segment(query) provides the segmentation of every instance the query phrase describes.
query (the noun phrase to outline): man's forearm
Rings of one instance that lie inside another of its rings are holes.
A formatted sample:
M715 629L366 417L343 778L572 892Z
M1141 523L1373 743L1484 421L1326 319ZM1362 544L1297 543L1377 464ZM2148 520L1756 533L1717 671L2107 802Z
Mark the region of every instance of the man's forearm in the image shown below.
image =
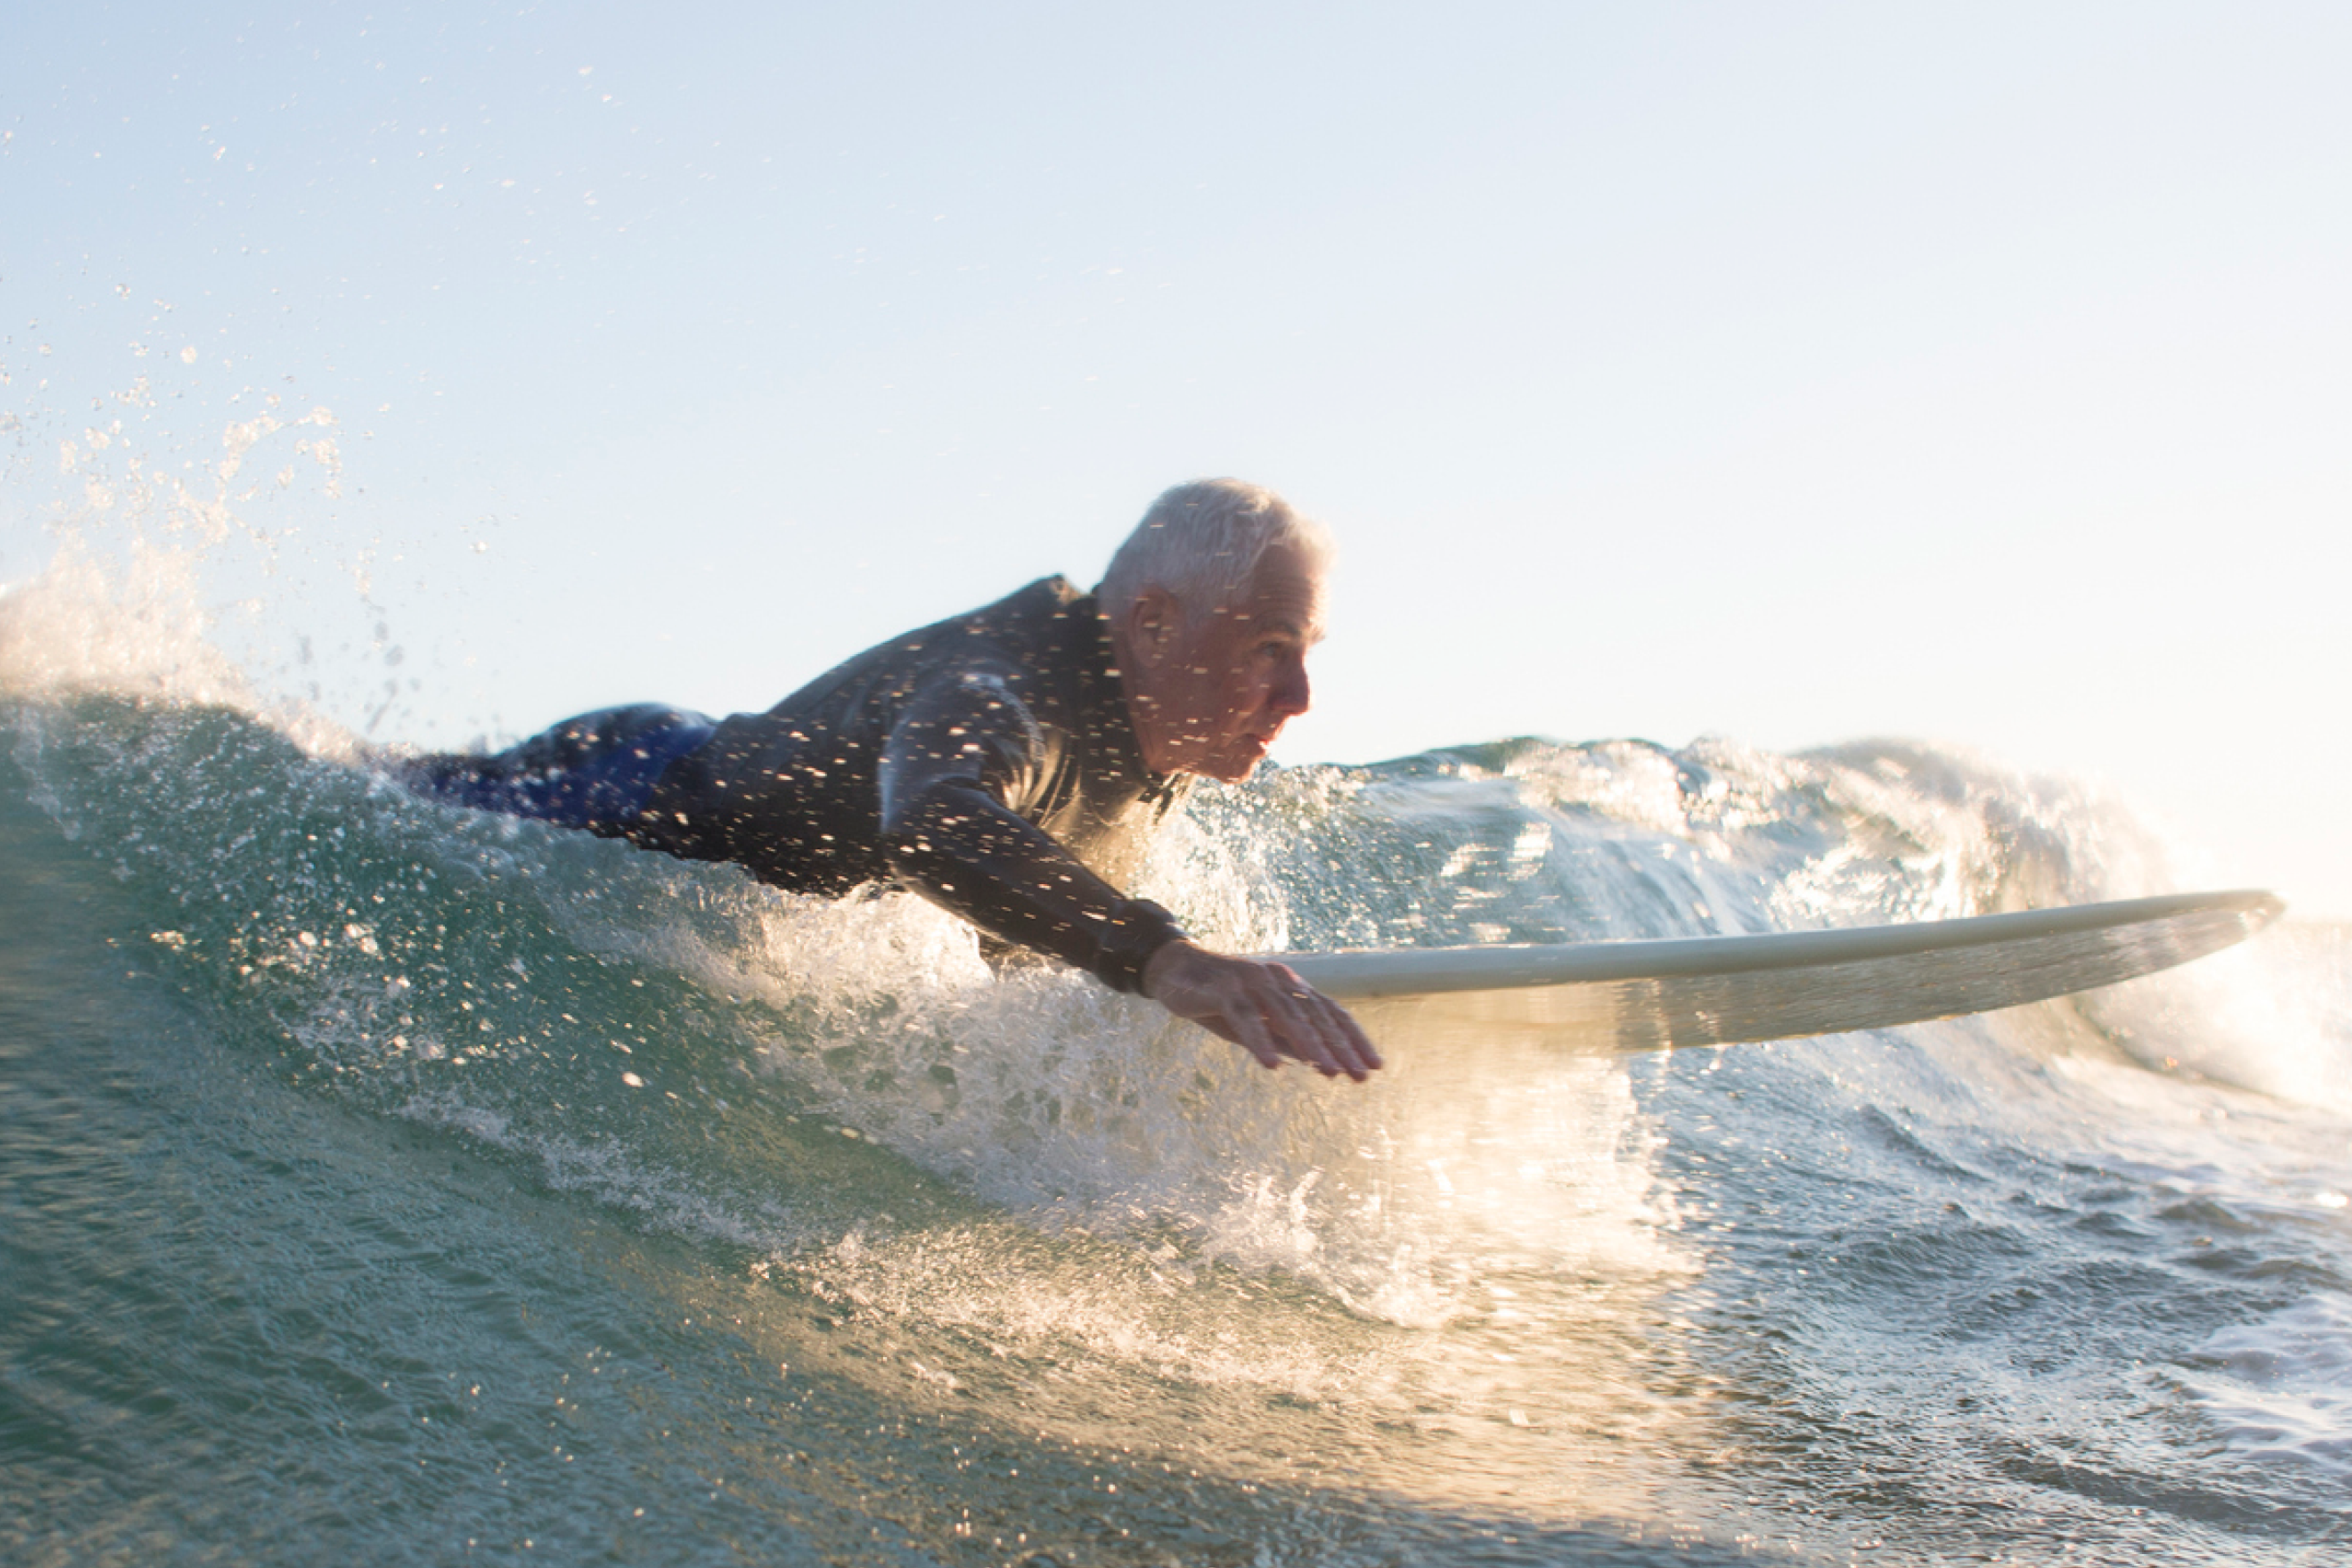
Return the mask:
M1047 953L1088 972L1118 991L1140 992L1145 966L1162 946L1183 936L1173 917L1158 904L1127 898L1045 834L1010 811L979 786L950 781L924 792L884 831L883 844L893 868L907 884L1002 940Z

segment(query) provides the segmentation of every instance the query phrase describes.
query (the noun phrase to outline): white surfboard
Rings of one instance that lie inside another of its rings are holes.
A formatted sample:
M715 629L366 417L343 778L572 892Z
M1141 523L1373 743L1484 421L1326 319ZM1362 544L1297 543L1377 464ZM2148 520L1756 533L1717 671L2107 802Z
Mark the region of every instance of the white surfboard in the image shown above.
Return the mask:
M2020 1005L2109 984L2176 965L2236 943L2266 925L2284 906L2266 891L2233 891L2161 897L1910 924L1756 935L1278 955L1313 986L1355 1009L1376 1037L1418 1025L1535 1030L1576 1048L1608 1054L1692 1045L1712 1045L1876 1028Z

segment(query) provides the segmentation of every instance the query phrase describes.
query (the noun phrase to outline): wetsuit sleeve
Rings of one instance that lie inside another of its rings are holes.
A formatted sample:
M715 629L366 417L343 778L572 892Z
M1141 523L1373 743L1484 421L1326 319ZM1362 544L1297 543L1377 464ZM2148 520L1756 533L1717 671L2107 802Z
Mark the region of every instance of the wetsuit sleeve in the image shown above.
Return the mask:
M1017 807L1035 799L1050 770L1052 742L1002 676L965 669L915 694L891 729L878 769L881 846L897 873L908 884L998 938L1061 958L1121 992L1140 992L1143 967L1160 946L1183 935L1171 914L1156 903L1127 898L1019 814Z

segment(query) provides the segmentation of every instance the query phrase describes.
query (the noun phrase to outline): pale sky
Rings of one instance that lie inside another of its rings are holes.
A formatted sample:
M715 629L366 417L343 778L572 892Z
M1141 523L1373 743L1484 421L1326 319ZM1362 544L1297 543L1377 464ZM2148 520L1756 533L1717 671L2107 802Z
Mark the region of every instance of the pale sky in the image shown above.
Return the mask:
M1565 5L529 7L182 5L24 8L0 71L0 581L39 571L56 517L109 482L114 538L137 484L217 462L231 422L329 408L335 421L263 437L231 489L236 518L273 539L214 547L207 586L267 679L306 635L329 710L385 739L447 744L625 700L757 709L866 643L1058 571L1090 584L1118 537L1165 484L1228 472L1272 484L1332 526L1343 551L1318 701L1276 755L1353 762L1508 735L1731 737L1780 751L1882 734L1957 741L2026 767L2104 779L2177 836L2191 881L2275 886L2305 913L2352 918L2344 593L2352 488L2352 11L2339 5ZM341 495L296 441L336 441Z

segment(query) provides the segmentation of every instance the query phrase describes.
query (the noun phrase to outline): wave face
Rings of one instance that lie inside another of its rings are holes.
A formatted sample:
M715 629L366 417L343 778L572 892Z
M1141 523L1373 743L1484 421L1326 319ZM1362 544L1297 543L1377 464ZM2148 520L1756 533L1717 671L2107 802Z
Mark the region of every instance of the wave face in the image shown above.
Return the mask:
M0 1549L12 1562L449 1560L463 1553L625 1562L1704 1562L1884 1548L1892 1560L2293 1562L2352 1535L2352 949L2342 929L2288 923L2232 953L2084 999L1864 1035L1605 1061L1465 1035L1385 1040L1392 1068L1360 1090L1280 1072L1070 973L983 966L966 929L902 894L822 903L583 836L424 805L385 785L341 739L262 716L234 687L26 680L23 620L0 727L0 1050L6 1052ZM1861 744L1801 755L1514 740L1203 791L1151 868L1149 889L1213 939L1245 950L1682 935L1928 919L2172 890L2161 845L2101 796L1927 745Z

